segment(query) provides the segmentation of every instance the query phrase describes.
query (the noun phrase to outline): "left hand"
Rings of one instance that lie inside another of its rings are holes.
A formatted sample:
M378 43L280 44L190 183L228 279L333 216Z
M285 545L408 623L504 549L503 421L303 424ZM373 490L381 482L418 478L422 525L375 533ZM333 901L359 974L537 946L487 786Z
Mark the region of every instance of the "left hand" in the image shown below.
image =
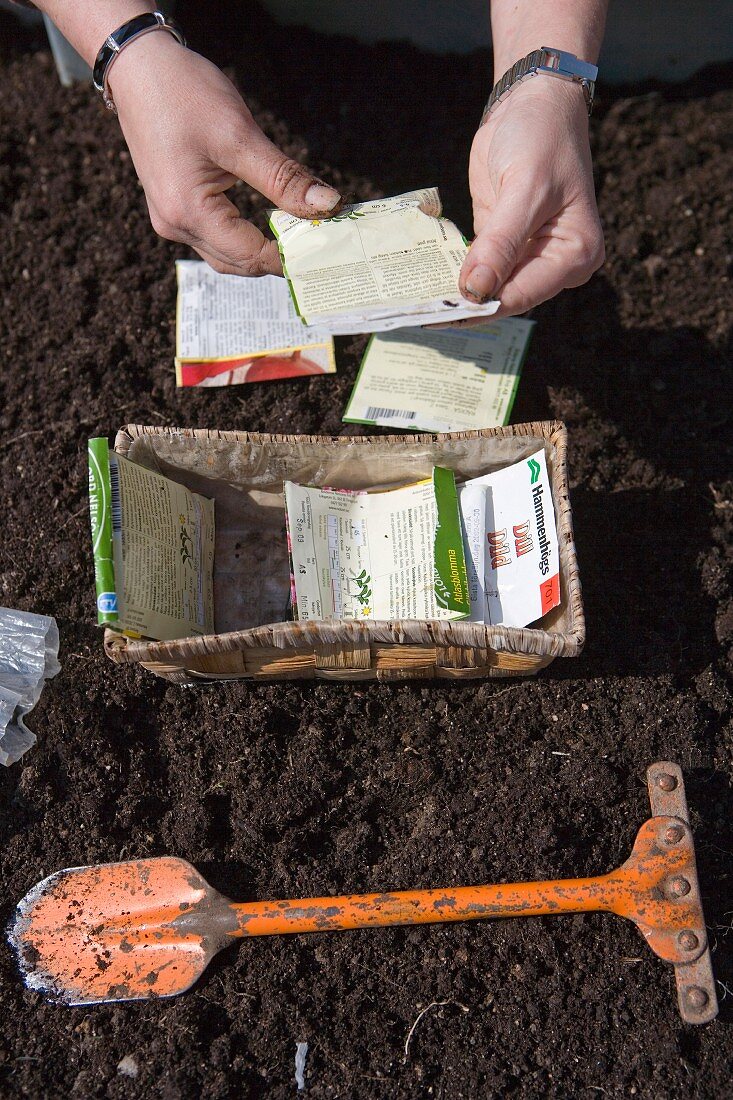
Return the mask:
M339 193L313 176L307 168L287 156L267 139L232 83L215 65L193 51L183 48L169 34L155 33L142 36L122 52L111 71L109 84L117 106L119 120L139 178L143 186L153 227L163 238L191 245L217 272L247 276L283 273L277 244L244 218L225 193L240 179L268 197L278 207L300 218L326 217L335 212L341 200Z
M551 77L538 76L513 88L505 100L498 105L475 136L470 155L469 182L473 201L475 238L463 265L459 283L461 292L471 300L483 302L494 296L502 301L497 317L523 313L566 288L582 285L604 263L604 243L594 193L585 98L581 88Z

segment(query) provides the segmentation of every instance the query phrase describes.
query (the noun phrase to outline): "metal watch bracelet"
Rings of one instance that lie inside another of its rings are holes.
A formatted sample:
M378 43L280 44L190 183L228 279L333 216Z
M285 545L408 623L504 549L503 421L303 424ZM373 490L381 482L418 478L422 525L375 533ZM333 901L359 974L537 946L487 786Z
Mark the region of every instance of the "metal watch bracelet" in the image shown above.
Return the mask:
M515 85L530 77L538 75L548 75L576 83L582 87L586 100L589 116L592 111L598 68L594 65L579 59L570 53L549 47L541 47L515 63L502 77L493 88L483 112L480 125L486 121L490 113Z
M174 36L182 46L186 45L183 34L176 24L159 11L142 14L130 20L108 35L97 55L93 70L93 81L95 89L101 94L106 107L116 113L116 108L108 86L109 73L120 52L133 41L141 36L156 30L165 30Z

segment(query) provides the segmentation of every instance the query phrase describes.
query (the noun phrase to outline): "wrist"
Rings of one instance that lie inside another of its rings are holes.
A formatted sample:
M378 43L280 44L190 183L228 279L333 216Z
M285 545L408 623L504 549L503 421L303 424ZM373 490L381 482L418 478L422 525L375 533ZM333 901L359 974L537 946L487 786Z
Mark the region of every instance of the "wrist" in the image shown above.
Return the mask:
M580 84L565 80L543 73L539 73L514 85L511 90L496 104L487 118L487 122L504 113L505 109L522 105L535 104L539 106L546 105L549 110L556 112L563 117L578 114L587 121L588 111L584 91Z
M548 47L532 51L513 65L493 87L486 104L480 125L484 125L506 100L517 103L520 98L532 99L533 94L540 96L544 103L557 102L561 108L570 107L579 100L576 92L580 92L587 116L591 114L598 71L595 65L583 61L572 54ZM522 97L518 95L519 88L531 90Z
M74 0L73 4L65 0L37 0L36 4L53 22L89 65L93 67L98 53L107 36L134 17L156 9L156 4L150 0L109 0L103 3L98 0Z
M161 73L171 65L175 66L180 60L180 52L184 47L168 32L162 29L143 35L131 42L119 53L110 69L107 84L114 101L119 106L131 92L143 90L157 80Z

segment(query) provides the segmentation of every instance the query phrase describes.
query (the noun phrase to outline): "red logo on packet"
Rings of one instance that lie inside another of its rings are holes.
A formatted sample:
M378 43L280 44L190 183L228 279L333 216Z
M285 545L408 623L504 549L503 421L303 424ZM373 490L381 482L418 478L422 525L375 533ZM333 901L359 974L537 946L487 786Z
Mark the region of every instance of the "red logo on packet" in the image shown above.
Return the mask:
M560 603L559 573L542 582L539 587L540 587L542 616Z

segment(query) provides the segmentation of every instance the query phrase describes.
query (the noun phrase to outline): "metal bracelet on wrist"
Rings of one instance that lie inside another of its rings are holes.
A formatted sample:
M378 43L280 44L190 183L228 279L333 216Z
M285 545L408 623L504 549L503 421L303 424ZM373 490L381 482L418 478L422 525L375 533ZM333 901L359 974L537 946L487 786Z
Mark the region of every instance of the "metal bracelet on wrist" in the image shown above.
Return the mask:
M486 121L490 113L517 83L535 75L547 75L577 83L583 88L589 115L592 110L598 70L596 66L578 59L574 54L552 48L541 47L517 62L505 73L492 90L482 116L480 126Z
M176 24L159 11L142 14L125 23L107 37L97 55L93 70L93 81L95 89L101 94L106 107L116 113L116 108L108 84L109 73L114 62L122 50L134 40L145 34L158 30L164 30L172 34L182 46L186 45L183 34Z

